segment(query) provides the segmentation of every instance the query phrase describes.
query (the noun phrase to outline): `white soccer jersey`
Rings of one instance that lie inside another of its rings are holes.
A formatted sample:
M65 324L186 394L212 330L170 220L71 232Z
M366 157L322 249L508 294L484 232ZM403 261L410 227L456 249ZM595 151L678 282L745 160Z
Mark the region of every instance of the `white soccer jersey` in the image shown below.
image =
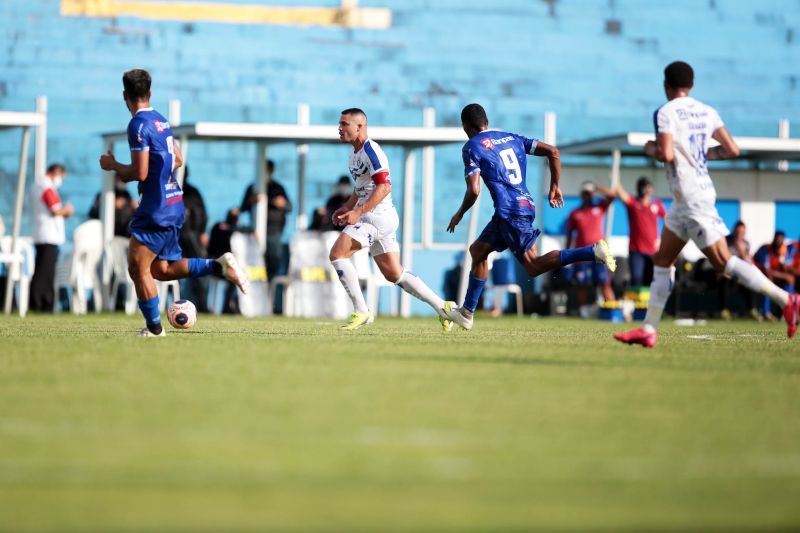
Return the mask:
M52 179L44 177L36 180L31 190L31 202L33 213L33 239L35 244L47 244L62 245L65 241L65 229L64 218L53 214L52 209L62 209L62 203Z
M674 154L674 161L666 165L668 183L676 201L676 207L699 207L715 204L716 192L707 168L707 145L714 132L724 125L717 111L711 107L688 96L673 99L658 109L655 115L656 134L667 133L672 135Z
M372 194L376 187L376 183L373 179L374 176L386 173L385 181L389 183L389 166L387 157L379 145L371 139L367 139L359 151L351 152L348 164L349 170L355 182L355 192L358 197L357 206L363 205ZM375 214L381 214L394 208L390 192L371 212Z

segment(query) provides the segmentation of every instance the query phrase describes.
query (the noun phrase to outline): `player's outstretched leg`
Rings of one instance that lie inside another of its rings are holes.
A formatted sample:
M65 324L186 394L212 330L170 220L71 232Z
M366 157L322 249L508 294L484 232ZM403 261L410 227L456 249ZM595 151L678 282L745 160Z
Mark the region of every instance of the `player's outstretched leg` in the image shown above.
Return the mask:
M446 314L447 309L451 308L451 302L446 302L441 298L417 276L410 272L404 270L395 283L408 293L431 306L437 312L443 331L448 332L452 329L452 321L448 319Z
M241 267L236 258L231 252L227 252L215 260L221 267L221 273L225 279L231 282L238 287L242 294L246 294L249 288L249 279L245 270Z
M170 262L163 260L154 261L150 268L153 278L160 281L169 281L183 279L189 277L195 278L215 274L220 275L238 287L244 295L249 287L249 278L232 253L228 252L216 259L196 258L183 258Z
M742 285L753 291L764 295L783 308L783 316L787 326L787 335L790 339L795 335L800 311L800 302L797 295L790 294L776 285L767 278L764 273L752 264L744 261L735 256L731 256L725 264L724 273L732 277Z
M443 330L447 332L452 329L452 323L446 315L446 309L452 305L441 298L419 277L404 269L400 262L400 253L391 251L374 256L375 263L385 278L416 298L426 303L436 311Z

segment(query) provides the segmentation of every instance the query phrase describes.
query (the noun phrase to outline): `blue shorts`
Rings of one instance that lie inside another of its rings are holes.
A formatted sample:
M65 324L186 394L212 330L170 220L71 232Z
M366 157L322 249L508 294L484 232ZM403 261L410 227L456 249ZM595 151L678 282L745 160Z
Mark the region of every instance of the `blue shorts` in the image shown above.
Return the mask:
M568 266L568 278L578 286L585 286L593 283L596 285L605 285L608 281L608 271L606 266L602 263L586 262L581 262Z
M507 219L494 215L476 240L492 245L494 250L500 252L509 249L520 262L524 262L524 254L533 247L541 231L533 228L534 215L514 215Z
M145 246L151 251L157 255L159 260L176 261L182 259L182 250L179 244L179 237L181 229L178 225L173 227L147 230L138 229L133 227L131 229L131 234L137 241Z

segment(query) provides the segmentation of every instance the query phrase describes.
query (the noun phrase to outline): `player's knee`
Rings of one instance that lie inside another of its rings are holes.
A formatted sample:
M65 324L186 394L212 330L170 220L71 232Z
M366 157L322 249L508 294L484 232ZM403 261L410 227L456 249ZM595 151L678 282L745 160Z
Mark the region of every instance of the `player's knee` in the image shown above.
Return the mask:
M150 271L153 278L159 281L169 281L167 274L167 272L163 269L161 265L157 263L153 263L150 268Z
M473 263L484 261L486 258L486 253L482 246L475 242L469 248L470 255L472 259Z

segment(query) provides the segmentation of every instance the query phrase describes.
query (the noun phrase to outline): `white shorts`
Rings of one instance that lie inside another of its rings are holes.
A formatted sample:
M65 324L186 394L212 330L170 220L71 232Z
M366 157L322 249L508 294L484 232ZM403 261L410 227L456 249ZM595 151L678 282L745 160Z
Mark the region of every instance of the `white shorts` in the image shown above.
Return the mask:
M367 213L355 224L346 226L343 232L361 244L362 248L368 248L371 255L376 256L392 252L400 252L400 247L396 237L396 233L399 223L399 218L396 210L392 208L379 214Z
M669 210L665 219L665 226L682 240L687 241L692 240L701 251L729 235L729 231L714 205L710 205L702 208L692 208L684 206L673 207Z

